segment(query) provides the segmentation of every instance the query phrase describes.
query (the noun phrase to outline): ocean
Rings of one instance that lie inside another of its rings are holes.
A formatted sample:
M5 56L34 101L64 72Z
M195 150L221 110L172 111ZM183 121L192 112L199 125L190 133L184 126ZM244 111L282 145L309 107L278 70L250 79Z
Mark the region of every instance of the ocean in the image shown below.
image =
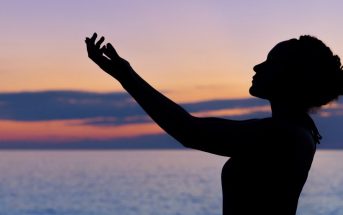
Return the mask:
M0 215L127 215L221 215L222 200L220 176L222 166L228 158L212 155L197 151L187 150L125 150L93 151L38 151L0 151ZM343 215L343 151L325 150L318 150L307 182L300 199L297 215Z

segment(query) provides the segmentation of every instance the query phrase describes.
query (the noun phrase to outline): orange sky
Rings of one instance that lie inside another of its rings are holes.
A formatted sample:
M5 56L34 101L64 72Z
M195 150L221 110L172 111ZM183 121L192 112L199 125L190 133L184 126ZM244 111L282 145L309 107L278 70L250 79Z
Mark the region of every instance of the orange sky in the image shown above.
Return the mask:
M175 1L169 2L152 0L148 1L126 1L122 0L97 2L91 1L62 1L49 2L41 0L26 1L12 0L4 0L0 12L0 26L2 30L0 60L1 91L31 91L53 89L72 89L94 91L121 91L120 85L103 73L87 58L83 39L95 31L106 36L108 41L112 42L122 56L128 59L137 71L152 84L178 101L199 100L213 98L228 98L247 97L254 65L264 60L268 52L277 42L304 34L313 34L324 40L338 54L343 53L343 32L340 27L343 16L340 9L343 5L342 1L297 1L293 0L281 3L276 1L264 1L252 2L247 0L237 1Z
M116 138L137 137L135 136L158 134L163 133L162 129L158 127L155 123L135 123L124 125L103 126L89 125L85 124L86 120L73 119L69 120L59 120L37 121L24 121L0 120L0 142L13 141L25 141L48 142L65 142L85 140L91 139L96 140L106 140ZM224 109L216 111L196 112L192 114L199 117L208 116L216 117L229 116L233 116L251 113L258 111L263 111L267 112L270 110L269 106L258 106L260 107L244 108L240 108Z
M77 90L106 92L123 90L119 84L103 72L87 58L84 39L95 31L102 35L117 48L118 52L129 61L136 71L151 84L178 102L184 102L223 98L238 98L249 97L248 91L253 73L252 66L265 60L269 50L278 42L305 34L317 36L329 45L336 54L343 56L342 1L337 0L275 1L253 1L245 0L235 1L217 0L162 1L156 0L142 1L110 0L96 1L84 0L69 1L65 0L55 1L34 0L30 1L2 0L0 10L1 46L0 57L0 92L8 92L53 90ZM26 122L0 121L0 137L2 141L18 138L66 138L108 137L159 132L155 125L138 125L102 128L91 126L69 126L68 121Z
M92 126L82 125L82 120L60 120L44 121L26 122L22 122L7 120L0 120L0 142L13 141L61 142L70 141L75 141L91 139L98 140L105 140L115 138L135 137L136 136L151 134L158 134L162 132L160 128L155 123L146 123L117 126Z

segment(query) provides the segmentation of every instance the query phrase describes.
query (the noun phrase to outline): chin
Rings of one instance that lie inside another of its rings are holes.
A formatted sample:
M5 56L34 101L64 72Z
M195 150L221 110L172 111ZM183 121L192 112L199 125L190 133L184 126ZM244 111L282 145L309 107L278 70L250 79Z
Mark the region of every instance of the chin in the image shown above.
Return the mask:
M249 94L253 96L258 97L258 93L257 92L259 91L257 91L255 86L253 84L249 89Z
M263 99L268 99L268 98L267 94L260 89L259 90L256 86L252 85L249 90L249 94L255 97Z

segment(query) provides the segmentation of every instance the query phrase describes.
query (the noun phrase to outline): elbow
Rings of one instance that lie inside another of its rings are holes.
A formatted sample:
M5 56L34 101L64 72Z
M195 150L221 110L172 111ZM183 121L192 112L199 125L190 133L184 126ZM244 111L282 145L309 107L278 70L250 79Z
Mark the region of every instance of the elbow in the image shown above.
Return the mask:
M192 137L188 132L184 130L185 131L180 132L180 131L171 132L173 131L166 132L171 136L178 142L183 146L187 148L193 148L194 144L194 141Z
M173 123L173 126L169 126L166 128L161 127L171 136L184 146L184 147L189 148L193 148L196 144L197 140L196 123L196 117L189 115L191 117L187 117L187 119L184 118L183 120L176 123Z
M193 132L193 129L183 129L183 131L181 132L182 133L176 136L178 137L174 136L176 140L180 143L185 147L188 148L195 149L197 144L200 140L198 140L197 135L197 134Z
M180 144L182 145L186 148L189 148L194 149L194 143L193 145L192 141L186 141L182 140L178 142L182 143Z

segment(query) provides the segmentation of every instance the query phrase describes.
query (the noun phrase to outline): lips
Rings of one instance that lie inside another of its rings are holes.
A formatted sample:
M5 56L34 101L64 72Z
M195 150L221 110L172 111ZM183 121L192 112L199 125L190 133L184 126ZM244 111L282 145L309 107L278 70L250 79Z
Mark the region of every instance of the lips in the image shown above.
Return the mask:
M257 75L254 75L252 78L252 82L256 82L258 80Z
M254 84L258 83L258 79L255 77L253 77L252 82Z

